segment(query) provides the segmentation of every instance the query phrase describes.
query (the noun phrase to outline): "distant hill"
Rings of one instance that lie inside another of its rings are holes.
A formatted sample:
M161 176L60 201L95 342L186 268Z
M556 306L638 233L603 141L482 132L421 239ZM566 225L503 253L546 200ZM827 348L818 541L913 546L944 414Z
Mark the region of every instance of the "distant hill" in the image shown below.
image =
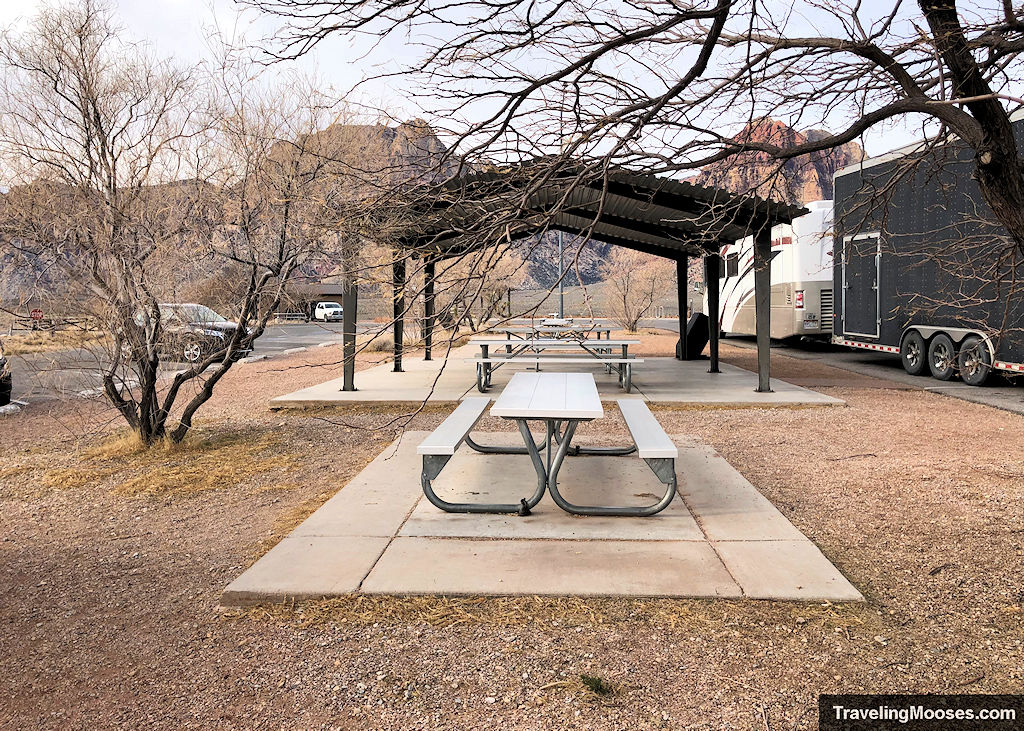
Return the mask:
M758 152L742 153L734 157L705 167L691 182L710 187L719 187L735 193L754 193L761 197L797 204L818 200L831 200L833 196L833 175L840 168L860 161L865 156L860 144L851 142L832 149L801 156L785 162L779 171L779 164L766 153ZM741 143L746 140L771 143L784 148L792 148L798 145L819 140L830 135L827 131L814 129L798 132L780 121L762 118L747 125L733 140Z
M312 148L336 154L350 165L353 174L377 179L383 175L399 180L436 180L446 178L455 172L459 161L422 119L396 125L333 125L315 133ZM785 163L781 174L769 179L776 166L764 153L748 153L707 167L690 180L698 184L719 187L738 193L755 192L759 195L793 203L832 198L832 175L838 169L861 159L864 151L855 143L849 143L836 149L800 157ZM0 300L17 301L20 293L51 289L47 271L39 265L0 251ZM533 239L519 243L522 254L530 253L526 287L550 287L558 280L557 234L552 231L539 240ZM586 243L579 254L578 277L573 260L580 245L576 237L565 235L566 285L591 284L601 280L601 264L607 257L609 245L595 241ZM788 147L827 135L821 130L796 131L779 121L763 118L745 127L736 138L766 140ZM305 275L316 278L329 272L311 269Z
M455 172L459 161L440 140L427 123L419 118L393 126L379 124L369 125L354 125L334 124L304 139L304 146L321 154L343 160L356 174L363 173L379 181L381 176L388 176L397 180L431 182L447 179Z

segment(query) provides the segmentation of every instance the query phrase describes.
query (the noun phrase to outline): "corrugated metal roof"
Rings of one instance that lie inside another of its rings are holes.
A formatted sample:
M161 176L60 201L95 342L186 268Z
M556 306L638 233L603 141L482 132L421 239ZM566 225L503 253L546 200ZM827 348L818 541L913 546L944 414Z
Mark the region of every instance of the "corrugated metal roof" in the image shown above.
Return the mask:
M516 235L528 235L545 227L589 233L594 239L645 250L656 249L668 256L675 252L696 255L717 250L722 243L735 241L762 227L788 222L808 212L805 208L658 176L614 169L594 175L583 169L544 169L539 161L498 171L477 172L443 185L426 205L434 220L419 222L405 245L414 246L430 243L431 248L461 250L474 245L464 233L493 214L507 213L509 222L516 222Z

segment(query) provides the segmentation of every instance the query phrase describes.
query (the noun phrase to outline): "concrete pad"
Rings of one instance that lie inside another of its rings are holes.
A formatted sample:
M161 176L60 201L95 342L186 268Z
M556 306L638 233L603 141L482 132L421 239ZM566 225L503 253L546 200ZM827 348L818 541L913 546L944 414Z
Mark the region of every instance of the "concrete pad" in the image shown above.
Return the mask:
M570 515L556 506L547 495L528 517L446 513L422 499L400 532L401 536L425 536L463 538L534 539L604 539L661 541L705 541L704 536L684 503L678 499L658 515L638 520L615 517L585 517ZM638 506L656 502L664 493L664 487L640 458L631 455L623 457L584 456L567 457L559 476L559 490L569 500L577 504ZM444 499L455 502L473 501L514 504L533 493L536 487L536 475L527 455L482 455L465 448L458 451L434 483L435 491ZM523 444L518 435L485 433L477 435L482 443L498 445Z
M604 596L737 597L741 592L708 544L699 542L569 541L522 540L508 541L399 537L392 542L363 584L362 592L387 594L554 595Z
M805 539L788 541L730 541L713 543L715 549L747 597L765 599L851 601L862 601L863 597L813 543Z
M766 498L719 454L708 445L691 444L679 448L680 456L677 462L677 472L680 476L680 494L697 519L708 539L712 541L737 540L806 540L801 532Z
M423 494L418 480L422 462L416 451L416 446L426 436L427 432L408 432L404 438L389 446L350 482L294 530L292 536L346 536L391 537L395 535Z
M588 372L593 374L602 400L637 398L656 403L690 403L705 406L824 406L843 405L844 401L772 378L772 393L756 393L757 374L723 363L719 374L708 374L706 361L681 361L667 357L646 357L633 370L634 392L626 395L619 387L616 375L607 373L599 364L558 364L558 372ZM372 402L455 402L467 395L479 395L475 388L475 365L464 360L478 355L478 347L467 345L451 351L446 360L424 361L415 357L403 360L404 373L394 373L390 362L356 373L357 392L342 392L343 378L336 379L271 399L270 405L273 409L320 407L333 404ZM492 387L486 394L496 399L514 373L526 367L521 365L504 365L493 373Z
M283 541L224 590L222 603L235 605L362 592L408 594L520 594L707 597L722 596L801 600L862 600L861 595L819 551L741 475L709 447L688 436L672 436L680 454L677 465L682 497L659 515L646 518L580 517L561 512L546 495L530 517L448 514L433 507L421 494L419 483L420 460L414 450L428 432L407 432ZM536 476L527 455L483 455L462 447L437 479L437 491L453 499L513 502L534 490ZM559 480L570 499L597 504L652 502L662 489L641 459L631 455L619 457L576 456L567 458ZM517 445L517 433L477 433L480 443Z
M389 538L333 537L306 537L288 536L227 587L221 597L225 605L245 605L269 601L278 602L290 599L308 599L355 592L366 575L374 565L389 542Z

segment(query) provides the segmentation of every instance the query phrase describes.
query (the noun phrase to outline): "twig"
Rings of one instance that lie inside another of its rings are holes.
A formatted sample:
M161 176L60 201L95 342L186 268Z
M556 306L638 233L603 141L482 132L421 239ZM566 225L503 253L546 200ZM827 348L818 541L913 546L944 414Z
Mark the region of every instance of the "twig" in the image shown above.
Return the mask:
M553 688L558 687L564 687L572 685L572 681L554 681L538 688L538 691L542 691Z

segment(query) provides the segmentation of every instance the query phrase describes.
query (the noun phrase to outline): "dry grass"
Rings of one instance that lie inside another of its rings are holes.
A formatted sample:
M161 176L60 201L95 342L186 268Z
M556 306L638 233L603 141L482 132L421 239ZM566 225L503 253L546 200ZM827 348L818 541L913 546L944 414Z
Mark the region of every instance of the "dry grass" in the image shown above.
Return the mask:
M749 608L749 603L719 600L633 599L522 596L488 597L402 596L351 594L346 596L320 600L260 606L226 612L224 618L277 622L300 628L329 625L424 624L429 626L482 625L512 626L539 625L561 628L628 623L712 633L732 628L741 607ZM784 612L786 622L818 626L831 631L866 630L877 625L878 615L862 603L789 604L769 607L775 613Z
M102 346L107 343L108 337L105 333L94 331L72 330L54 332L42 331L35 331L20 335L10 335L3 338L4 353L8 356L53 352L93 346Z
M225 613L224 617L232 619L268 620L301 627L335 624L369 625L381 623L396 624L412 623L448 627L464 624L517 625L539 622L556 626L574 626L606 622L606 618L598 603L579 598L543 597L493 597L382 596L354 594L346 596L316 601L255 607Z
M42 482L46 487L72 489L111 480L113 492L124 496L190 494L234 486L265 474L271 480L298 464L300 455L287 451L286 440L272 432L250 431L199 431L177 444L167 441L148 447L133 433L119 435L80 452L77 466L53 468L42 474ZM262 483L256 489L262 490L281 488L282 483ZM283 483L286 489L295 483Z

